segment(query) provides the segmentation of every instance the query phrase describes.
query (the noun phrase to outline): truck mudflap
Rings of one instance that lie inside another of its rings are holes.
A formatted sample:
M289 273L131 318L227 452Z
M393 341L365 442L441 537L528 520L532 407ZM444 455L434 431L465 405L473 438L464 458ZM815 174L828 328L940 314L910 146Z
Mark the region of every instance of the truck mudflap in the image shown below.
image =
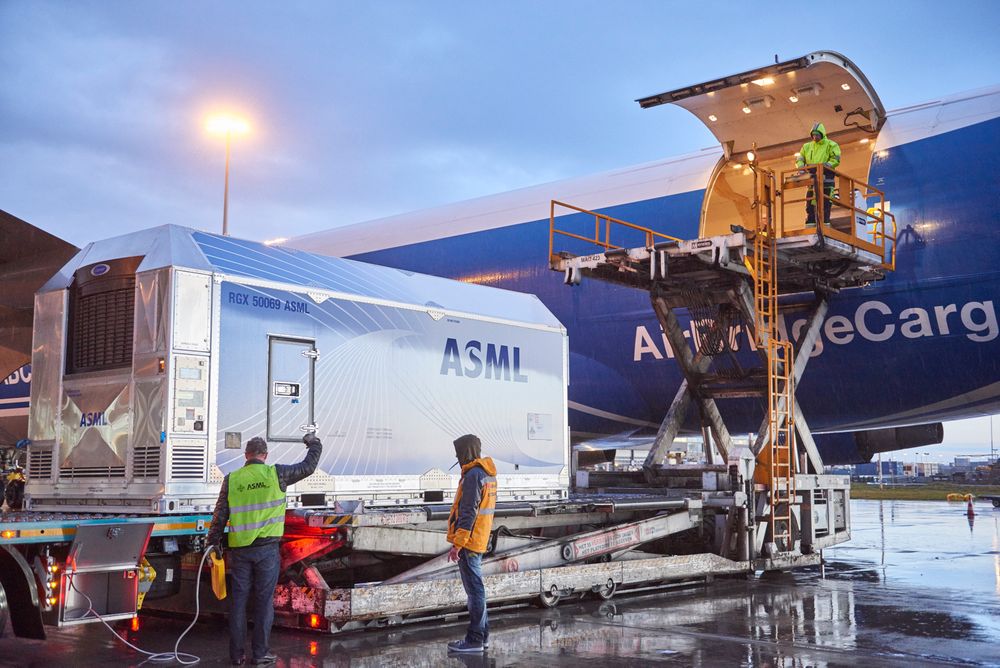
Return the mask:
M22 555L14 549L6 545L0 545L0 598L8 608L13 630L16 636L35 639L45 639L46 636L41 615L41 604L34 574ZM4 631L0 627L0 635Z

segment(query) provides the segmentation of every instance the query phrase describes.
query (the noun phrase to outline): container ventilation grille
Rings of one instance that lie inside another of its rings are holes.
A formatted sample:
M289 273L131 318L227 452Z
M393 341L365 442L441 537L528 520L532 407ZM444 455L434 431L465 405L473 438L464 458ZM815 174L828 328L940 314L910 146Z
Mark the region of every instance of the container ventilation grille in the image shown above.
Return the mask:
M31 479L51 478L53 465L53 454L51 449L44 449L30 448L28 454L28 459L27 474Z
M86 478L90 479L97 478L112 479L125 477L125 466L116 466L114 467L86 467L64 468L60 470L60 480L68 480Z
M123 287L86 295L78 294L73 305L71 318L70 373L108 369L129 366L132 360L135 282L133 276Z
M157 445L135 446L133 453L133 478L145 478L158 479L160 471L160 458L161 448Z
M171 480L204 480L206 473L206 449L204 445L185 445L175 444L172 449Z

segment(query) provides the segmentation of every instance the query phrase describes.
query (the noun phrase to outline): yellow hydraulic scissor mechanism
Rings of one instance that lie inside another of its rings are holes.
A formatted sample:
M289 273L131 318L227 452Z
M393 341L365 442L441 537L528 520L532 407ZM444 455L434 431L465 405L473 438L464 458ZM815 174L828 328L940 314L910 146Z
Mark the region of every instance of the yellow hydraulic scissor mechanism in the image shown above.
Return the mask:
M698 117L721 143L724 153L707 186L701 214L700 238L728 234L736 226L755 229L753 162L756 169L773 171L779 178L779 189L789 184L789 204L778 222L780 237L804 229L807 184L801 174L793 184L796 154L808 139L814 123L823 123L830 138L839 144L843 155L835 176L840 200L863 212L875 207L877 218L882 209L874 204L882 196L867 186L872 151L886 115L882 104L868 80L850 60L836 52L822 51L791 60L636 100L643 108L672 103L683 107ZM859 223L863 216L835 202L831 217Z

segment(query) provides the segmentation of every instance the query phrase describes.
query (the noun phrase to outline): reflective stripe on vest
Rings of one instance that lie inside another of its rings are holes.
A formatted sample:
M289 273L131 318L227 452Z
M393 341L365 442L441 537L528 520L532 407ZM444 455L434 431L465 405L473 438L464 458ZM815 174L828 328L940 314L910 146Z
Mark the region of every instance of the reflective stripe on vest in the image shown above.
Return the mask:
M230 547L243 547L251 545L257 538L283 536L286 493L280 487L275 467L270 465L258 464L249 464L229 474L228 491L228 498L230 509L228 543Z

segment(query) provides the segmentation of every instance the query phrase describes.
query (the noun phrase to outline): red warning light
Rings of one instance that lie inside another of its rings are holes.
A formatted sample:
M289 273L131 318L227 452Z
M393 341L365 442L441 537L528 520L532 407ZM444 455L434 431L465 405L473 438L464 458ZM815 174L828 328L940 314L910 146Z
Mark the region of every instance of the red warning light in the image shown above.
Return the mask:
M133 632L138 632L140 628L140 622L138 616L132 618L131 623L131 627L130 627Z
M321 624L321 617L316 614L311 614L309 617L309 626L312 628L320 628Z
M318 645L316 641L311 641L309 645L309 654L312 656L316 656L318 653Z

